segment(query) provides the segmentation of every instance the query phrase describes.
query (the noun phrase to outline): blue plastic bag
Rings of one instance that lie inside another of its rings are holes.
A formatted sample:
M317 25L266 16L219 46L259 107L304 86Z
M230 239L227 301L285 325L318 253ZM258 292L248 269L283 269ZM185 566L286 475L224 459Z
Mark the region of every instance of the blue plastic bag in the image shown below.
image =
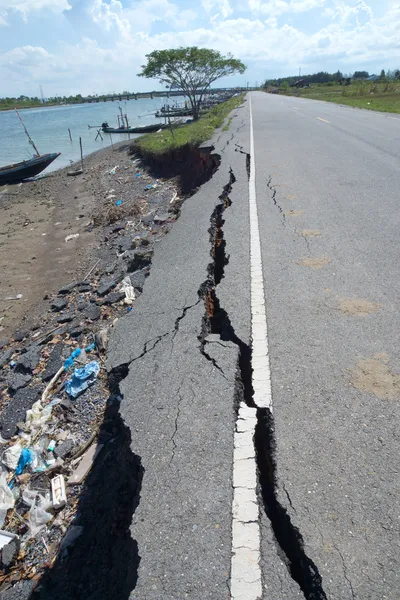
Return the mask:
M65 387L66 391L72 398L76 398L80 394L86 390L90 385L94 383L100 370L100 367L97 361L93 361L80 368L75 368L72 376L66 383Z
M17 476L22 474L22 473L27 465L28 465L32 462L33 458L33 457L32 453L29 448L23 448L21 452L21 453L15 473Z
M76 358L81 354L81 350L80 348L76 348L72 353L64 362L64 368L67 369L71 366L73 365L75 358Z

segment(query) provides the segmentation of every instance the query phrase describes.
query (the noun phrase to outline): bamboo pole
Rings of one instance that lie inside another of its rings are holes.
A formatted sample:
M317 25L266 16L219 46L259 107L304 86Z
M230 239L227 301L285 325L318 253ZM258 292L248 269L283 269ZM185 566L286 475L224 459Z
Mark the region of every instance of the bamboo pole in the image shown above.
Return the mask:
M40 156L40 154L35 144L31 138L23 121L17 109L15 107L15 110L22 124L26 134L29 140L29 143L33 146L35 150L37 155Z
M83 157L82 140L80 136L79 140L80 146L81 162L81 166L83 172Z

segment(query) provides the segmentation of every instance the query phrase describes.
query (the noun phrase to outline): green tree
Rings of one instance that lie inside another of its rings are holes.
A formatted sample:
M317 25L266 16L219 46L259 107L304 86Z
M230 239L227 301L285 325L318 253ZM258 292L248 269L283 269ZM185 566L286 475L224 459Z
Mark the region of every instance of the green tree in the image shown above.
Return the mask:
M149 78L158 78L161 83L166 84L169 88L182 91L184 95L188 97L192 110L194 120L198 120L201 102L205 92L217 79L236 73L244 73L246 66L239 60L229 54L224 56L217 50L195 47L190 47L165 50L156 50L147 55L147 64L142 66L142 70L139 76Z
M380 75L380 80L385 80L386 76L385 71L386 70L382 69Z

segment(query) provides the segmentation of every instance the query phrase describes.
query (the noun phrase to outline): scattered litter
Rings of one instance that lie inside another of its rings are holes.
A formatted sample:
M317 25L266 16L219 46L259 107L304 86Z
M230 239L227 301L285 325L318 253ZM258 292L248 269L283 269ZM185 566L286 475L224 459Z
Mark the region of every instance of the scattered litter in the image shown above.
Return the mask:
M171 204L176 200L178 196L177 192L175 192L171 200L170 199L170 204Z
M123 279L119 290L125 293L125 297L124 302L129 305L132 304L135 299L135 292L133 287L129 276L128 276Z
M49 445L48 443L47 449L49 452L53 452L55 448L56 444L56 440L50 440Z
M32 490L27 487L25 487L22 492L22 500L27 506L31 507L35 501L36 498L38 494L38 490Z
M58 510L65 506L67 502L64 477L61 473L55 477L51 481L52 501L53 509Z
M117 200L115 204L117 205L115 206L119 206L122 205L122 201L123 203L122 199L118 199L120 200Z
M67 236L66 235L65 242L66 242L70 241L79 237L79 233L74 233L76 234L71 234Z
M7 478L4 472L0 474L0 527L2 527L4 523L7 513L8 509L13 508L15 503L15 499L13 494L7 483Z
M119 169L119 165L117 165L112 169L110 170L110 174L113 175L115 175L116 171L117 170Z
M92 351L95 350L95 343L93 343L91 344L85 348L85 352L87 353Z
M12 539L18 539L18 536L10 532L4 530L0 530L0 550L4 548Z
M159 182L158 181L157 179L153 184L149 184L143 189L148 190L149 190L157 187Z
M109 194L106 198L106 200L110 200L116 197L116 195L114 194Z
M15 295L17 296L11 297L7 297L4 299L8 301L13 300L18 300L22 298L23 296L23 294L19 294L21 293L17 294Z
M78 467L71 475L67 482L68 485L74 485L79 484L83 481L90 470L97 456L103 447L103 444L92 444L88 450L84 453Z
M90 385L94 383L100 370L100 367L97 361L92 361L83 367L75 369L73 374L71 378L66 383L66 391L72 398L76 398L79 394L86 390Z
M141 173L136 173L136 177L141 177L142 176Z
M28 523L30 528L30 532L28 533L28 537L35 537L44 526L53 518L52 514L47 511L52 508L52 504L49 498L49 495L43 496L38 494L29 511L28 519Z

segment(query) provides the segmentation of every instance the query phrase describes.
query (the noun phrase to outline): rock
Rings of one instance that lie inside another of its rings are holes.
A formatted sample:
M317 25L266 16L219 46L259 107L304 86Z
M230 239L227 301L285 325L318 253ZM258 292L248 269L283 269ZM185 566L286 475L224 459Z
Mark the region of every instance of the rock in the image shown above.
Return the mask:
M148 267L143 269L134 272L134 273L130 275L130 279L133 287L138 289L142 292L144 284L147 277L149 274L150 270Z
M100 296L104 296L114 288L118 283L119 282L115 279L108 279L110 280L105 280L97 289L97 294Z
M68 307L68 302L65 300L63 299L54 299L51 305L52 312L58 312Z
M168 213L164 213L160 212L161 213L157 213L154 217L154 223L157 224L162 224L169 220L171 217L172 216Z
M153 253L152 251L138 251L134 253L134 257L130 259L128 265L128 272L133 272L143 268L147 266L151 263L152 259Z
M38 364L40 360L40 349L35 346L28 348L28 350L18 358L15 369L19 373L31 373L35 369Z
M88 306L84 312L84 314L85 318L94 321L99 319L101 315L101 309L96 305L93 304Z
M101 301L99 301L99 304L104 305L111 305L116 303L124 299L125 297L125 293L123 292L113 292L109 294Z
M32 378L30 374L24 373L20 373L12 371L6 378L6 382L9 388L11 395L13 395L20 389L28 385Z
M57 445L54 451L55 456L63 459L69 455L72 451L74 447L74 442L70 439L69 439Z
M63 361L62 354L64 345L61 343L55 345L53 350L48 360L45 371L42 374L42 380L45 382L50 381L61 367Z
M90 303L86 301L79 301L77 305L77 310L80 312L84 312L90 305Z
M4 339L0 339L0 350L4 348L8 344L8 340Z
M76 281L60 288L58 293L64 295L64 294L68 294L73 291L73 290L78 284L78 282Z
M141 222L146 225L148 225L152 224L154 217L154 212L150 212L152 213L148 213L145 215L141 216Z
M62 324L63 323L71 322L74 318L75 315L72 313L64 313L57 318L57 322Z
M81 282L78 286L78 288L77 288L80 293L84 293L89 292L92 290L92 287L90 283L86 282Z
M77 326L70 331L70 336L74 338L77 338L88 330L87 327L81 326Z
M29 331L18 331L14 334L13 338L16 342L20 342L24 339L29 336Z
M1 434L4 438L8 439L17 433L17 423L20 421L25 421L26 415L26 411L31 408L33 404L39 397L40 389L38 388L28 388L26 387L17 391L14 397L3 412L0 418L0 426Z
M132 239L126 236L123 236L116 240L116 245L118 249L119 253L122 253L133 248L135 248L136 244Z
M0 369L2 369L9 361L14 351L13 349L8 349L0 353Z
M111 233L116 233L120 231L125 229L126 226L126 222L124 221L118 221L116 222L110 226L110 229Z
M17 536L13 538L10 537L10 541L0 550L0 562L3 567L9 567L17 556L19 552L20 546L20 542Z

